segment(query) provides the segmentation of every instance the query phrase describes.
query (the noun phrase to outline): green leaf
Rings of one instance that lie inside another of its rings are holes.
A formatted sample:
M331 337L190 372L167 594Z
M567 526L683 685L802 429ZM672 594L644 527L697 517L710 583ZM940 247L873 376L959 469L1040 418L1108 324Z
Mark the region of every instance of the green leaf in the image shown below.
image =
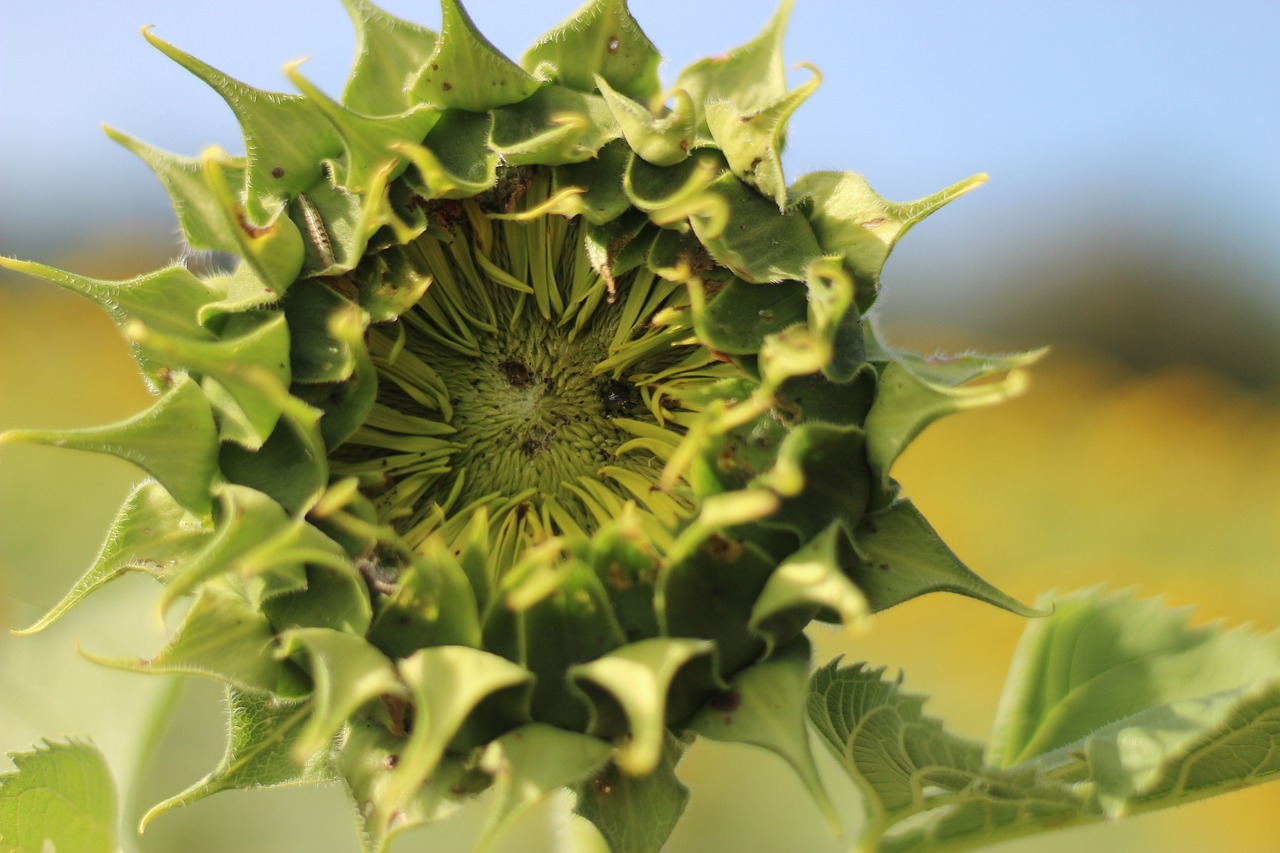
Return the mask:
M199 541L212 535L212 530L204 528L198 519L176 503L167 491L154 481L147 481L137 487L126 499L118 511L105 542L91 567L46 614L27 628L13 633L22 636L36 633L46 628L95 590L130 571L145 572L163 580L183 567L197 549Z
M17 442L40 444L108 454L131 462L152 476L183 506L198 516L208 515L212 507L211 486L217 470L218 436L209 403L193 380L182 374L170 390L149 409L126 420L106 426L67 430L14 430L0 434L0 443Z
M1085 798L1062 785L1038 780L1034 769L1006 770L983 767L982 744L947 733L940 722L922 714L923 698L901 692L898 683L882 679L883 670L869 670L860 665L839 669L837 660L818 670L811 679L808 706L809 717L821 738L859 787L867 817L856 848L861 851L948 851L969 849L1057 825L1068 825L1082 819ZM918 819L898 834L887 834L896 824L923 813L932 821L921 829Z
M1280 778L1280 634L1258 635L1219 627L1189 628L1186 613L1092 589L1058 598L1053 614L1030 625L1018 647L1001 703L993 744L984 745L947 734L938 722L921 714L922 701L860 666L838 669L836 661L816 673L810 684L809 714L816 729L862 790L868 818L859 849L894 851L958 851L1065 826L1160 809Z
M802 176L791 187L792 198L806 201L802 205L824 254L842 256L844 267L856 284L858 310L865 315L878 296L880 271L897 241L912 227L953 199L985 183L987 175L976 175L923 199L905 203L890 202L878 195L859 174L845 172L817 172Z
M536 76L550 76L561 85L589 93L594 91L596 76L605 80L607 85L635 98L648 98L657 94L660 88L657 70L662 58L627 9L626 0L592 0L558 26L541 37L521 58L522 67Z
M489 777L472 767L460 756L446 755L429 778L423 780L408 800L404 801L391 786L393 775L400 762L400 752L405 746L405 738L394 735L383 726L357 717L350 720L334 760L335 768L342 779L359 823L363 850L367 853L384 853L395 836L413 827L436 822L451 816L470 798L490 785Z
M647 775L638 777L624 773L612 762L591 778L575 785L576 803L575 812L593 824L608 845L607 850L629 853L659 853L683 813L689 797L689 790L675 775L675 766L683 755L685 745L668 733L665 737L661 760L655 769Z
M100 751L90 744L78 741L56 743L45 740L44 747L29 752L8 754L16 766L16 771L0 775L0 850L4 853L47 853L51 851L74 851L78 853L116 853L118 841L117 797L111 774Z
M1134 601L1127 593L1104 597L1097 588L1053 600L1053 616L1030 623L1019 644L1002 698L988 759L1002 765L1015 764L1080 740L1092 732L1145 709L1227 691L1261 680L1280 678L1280 632L1261 638L1240 630L1226 632L1215 626L1197 629L1188 627L1189 611L1164 608L1156 601Z
M539 89L526 99L512 105L494 110L489 147L511 165L561 165L586 161L596 156L603 146L620 136L621 132L604 102L599 96L579 92L563 86L549 85Z
M274 697L249 694L227 687L228 739L225 753L217 768L191 787L151 808L140 821L140 831L158 816L225 790L289 786L324 783L334 779L329 756L330 744L326 743L298 760L296 756L299 739L310 712L310 706L304 703L283 703Z
M805 696L810 667L810 643L802 634L766 659L739 672L731 679L727 690L712 698L688 723L689 731L716 741L749 744L772 752L786 762L798 776L834 834L840 834L841 826L835 809L820 779L810 750L808 729L801 696Z
M865 516L853 534L853 543L858 559L850 561L846 571L865 595L873 613L926 593L944 591L968 596L1022 616L1042 615L997 589L969 570L952 552L909 500L899 499L886 508Z
M480 33L458 0L442 0L443 16L441 30L432 55L410 87L412 95L418 100L444 109L480 113L528 98L543 83L503 55Z
M495 802L487 822L473 850L477 853L487 853L524 812L562 787L573 786L590 777L602 767L610 751L609 746L597 738L560 729L541 723L530 723L512 731L490 744L480 758L480 767L495 778Z
M342 0L355 27L357 39L356 58L343 91L342 102L352 110L371 116L397 115L409 109L411 104L407 91L408 84L425 64L435 49L437 34L422 26L395 17L364 0Z

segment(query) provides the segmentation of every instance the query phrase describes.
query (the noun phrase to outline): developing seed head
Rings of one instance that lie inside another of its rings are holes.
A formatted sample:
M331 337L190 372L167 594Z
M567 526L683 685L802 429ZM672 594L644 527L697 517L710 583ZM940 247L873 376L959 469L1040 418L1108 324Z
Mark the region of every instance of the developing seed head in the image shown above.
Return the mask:
M153 408L121 424L83 431L18 431L0 437L119 454L151 475L126 501L100 557L66 598L27 631L41 630L90 592L126 571L146 571L164 584L160 606L195 598L175 636L156 657L107 662L146 672L199 672L228 684L232 751L223 768L147 817L224 788L343 779L370 849L498 780L538 767L578 791L579 809L608 835L627 825L628 805L616 790L636 776L682 806L686 794L671 771L691 733L728 736L699 714L722 718L727 685L744 698L760 666L807 673L804 626L814 619L849 622L926 592L946 589L1026 612L962 566L903 495L889 470L905 445L936 417L1014 394L1017 376L968 388L967 380L1021 366L1030 356L928 359L884 347L867 320L887 254L906 229L982 180L982 175L910 204L887 202L854 173L812 173L787 186L779 159L788 118L819 81L788 91L779 47L790 3L746 46L687 67L666 92L657 81L658 54L619 0L593 0L513 63L484 40L456 0L444 0L440 34L392 17L362 0L345 0L360 39L354 68L340 101L319 92L293 65L286 70L301 94L261 93L145 32L150 42L222 94L245 128L246 156L176 157L109 130L157 171L192 248L239 257L234 270L199 276L180 264L124 282L96 281L28 262L0 261L93 298L121 324L159 398Z

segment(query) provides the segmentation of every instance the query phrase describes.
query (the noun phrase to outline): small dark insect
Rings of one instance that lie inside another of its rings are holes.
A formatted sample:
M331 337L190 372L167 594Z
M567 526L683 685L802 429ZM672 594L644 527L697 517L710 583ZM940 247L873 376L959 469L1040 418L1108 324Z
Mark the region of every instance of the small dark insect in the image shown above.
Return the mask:
M605 418L626 416L635 410L641 403L640 396L636 388L629 383L616 379L606 379L599 388L599 397Z

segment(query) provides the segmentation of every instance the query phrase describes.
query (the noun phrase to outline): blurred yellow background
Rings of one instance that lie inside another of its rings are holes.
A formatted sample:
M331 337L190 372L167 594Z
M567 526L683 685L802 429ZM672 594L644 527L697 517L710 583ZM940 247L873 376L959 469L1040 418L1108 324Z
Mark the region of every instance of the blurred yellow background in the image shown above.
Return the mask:
M1105 583L1197 607L1198 618L1280 627L1280 402L1255 375L1251 391L1223 373L1183 366L1137 372L1096 347L1085 351L1066 341L1033 371L1031 392L1003 406L953 417L930 428L898 465L897 477L956 552L983 576L1027 602L1043 591ZM107 655L149 655L164 635L151 621L149 580L126 578L43 635L22 639L0 635L0 748L25 749L38 737L87 736L104 748L122 783L141 776L135 810L187 786L215 764L222 751L219 691L201 682L186 689L152 764L138 766L137 753L165 680L99 669L78 658L73 643ZM123 417L147 406L147 396L118 332L94 307L74 296L8 276L0 281L0 427L87 425ZM21 628L52 603L89 563L121 498L140 474L122 462L49 448L0 447L0 625ZM879 615L865 637L815 630L818 661L837 655L905 669L907 690L933 695L928 710L961 734L984 738L992 722L997 695L1023 620L966 599L933 595ZM848 839L831 839L802 790L778 760L745 748L699 743L681 766L695 796L668 850L833 851L847 849ZM160 819L142 839L141 851L343 851L355 849L355 835L339 788L223 794ZM1280 850L1280 786L1274 785L1121 823L1072 830L1004 846L1007 851ZM52 260L86 274L122 277L160 264L168 250L123 234ZM463 849L479 827L483 809L471 809L461 821L412 833L396 849ZM556 829L545 807L524 820L502 848L510 852L548 849ZM895 315L887 334L895 342L975 341L972 329L922 329ZM822 752L819 759L851 831L858 820L857 794Z

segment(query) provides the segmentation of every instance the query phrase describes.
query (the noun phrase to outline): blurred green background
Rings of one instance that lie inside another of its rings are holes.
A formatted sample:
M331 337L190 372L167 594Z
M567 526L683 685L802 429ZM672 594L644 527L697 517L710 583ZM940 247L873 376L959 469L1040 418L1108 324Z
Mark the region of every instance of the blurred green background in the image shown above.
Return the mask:
M994 182L911 233L887 268L880 320L891 342L927 350L1053 348L1024 399L934 425L901 461L897 477L954 549L983 576L1026 601L1043 591L1106 583L1198 607L1199 618L1280 627L1280 253L1269 231L1280 218L1278 58L1262 41L1280 22L1275 4L1101 3L832 4L800 1L788 41L789 55L823 67L825 86L798 115L787 160L791 178L813 168L859 168L888 196L921 196L974 170L991 170ZM257 85L278 86L271 70L308 49L319 54L307 73L336 92L350 48L341 12L319 15L318 4L225 2L215 21L203 7L136 1L109 6L58 0L39 10L4 8L0 43L0 250L102 277L126 277L160 265L179 251L161 192L145 170L92 132L100 118L188 154L210 141L238 147L218 103L140 44L135 26L152 20L162 35ZM96 654L149 656L163 641L148 580L127 577L45 633L25 640L0 635L0 750L25 749L41 737L89 736L106 752L123 785L140 778L131 812L182 789L215 765L223 748L218 688L192 679L152 760L137 760L165 680L103 670L77 656L75 643ZM88 425L123 418L149 403L118 332L90 305L54 289L0 274L0 427ZM85 569L138 471L118 461L47 448L0 447L0 628L23 627L44 611ZM1022 620L964 599L934 595L880 615L863 636L816 631L817 653L904 668L907 689L933 695L929 710L962 734L984 737ZM842 851L781 762L743 748L698 744L680 767L695 796L669 850ZM223 794L158 820L141 840L142 851L349 851L356 847L343 795L333 788ZM1280 786L1273 785L1169 812L1005 845L1007 851L1280 850ZM722 50L749 37L771 11L770 2L634 2L637 17L678 66L700 52ZM509 15L510 4L478 1L471 6L483 30L512 54L577 3L549 2L540 16ZM396 849L463 849L484 815L474 808L460 821L410 835ZM527 818L505 844L506 851L546 850L555 831L546 809ZM851 831L860 811L851 785L819 754ZM388 7L431 24L432 11Z

